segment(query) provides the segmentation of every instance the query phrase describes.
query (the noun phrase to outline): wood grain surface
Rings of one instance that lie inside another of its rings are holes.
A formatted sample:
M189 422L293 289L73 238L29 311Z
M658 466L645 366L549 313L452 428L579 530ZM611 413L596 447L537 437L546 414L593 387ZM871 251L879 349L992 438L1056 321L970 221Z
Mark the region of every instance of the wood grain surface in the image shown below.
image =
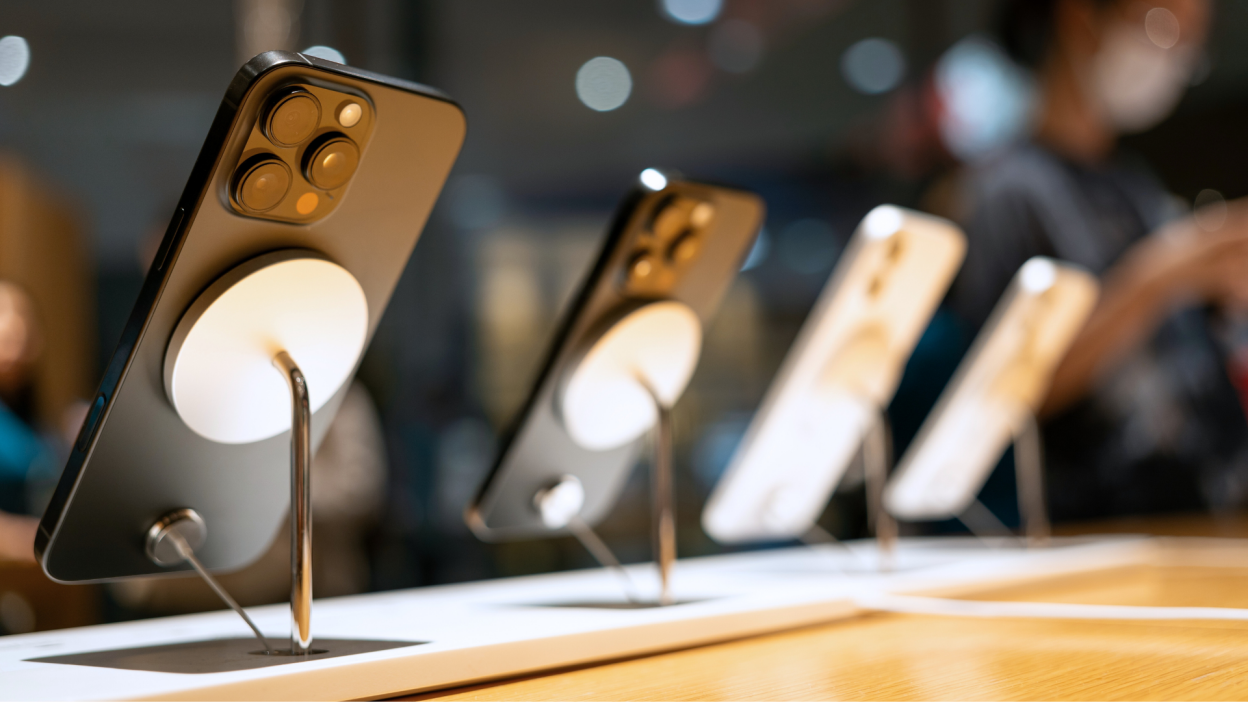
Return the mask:
M989 620L910 615L872 614L855 619L790 632L409 698L452 700L627 700L957 699L1248 699L1248 623L1079 621L1004 619ZM1120 568L996 589L976 595L975 599L1139 605L1248 607L1248 542L1187 541L1168 542L1155 565ZM1163 534L1237 536L1248 534L1248 520L1183 519L1087 528L1078 531L1149 531Z

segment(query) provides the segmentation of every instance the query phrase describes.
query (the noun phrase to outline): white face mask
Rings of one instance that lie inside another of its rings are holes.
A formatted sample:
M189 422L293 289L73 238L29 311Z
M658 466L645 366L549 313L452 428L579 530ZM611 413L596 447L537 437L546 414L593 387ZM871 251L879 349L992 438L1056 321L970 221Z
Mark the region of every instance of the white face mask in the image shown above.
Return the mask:
M1105 33L1102 46L1093 59L1087 87L1095 102L1109 122L1120 131L1126 133L1143 131L1157 124L1170 114L1182 97L1191 80L1195 62L1195 51L1189 46L1177 45L1168 49L1157 46L1138 27L1120 22Z

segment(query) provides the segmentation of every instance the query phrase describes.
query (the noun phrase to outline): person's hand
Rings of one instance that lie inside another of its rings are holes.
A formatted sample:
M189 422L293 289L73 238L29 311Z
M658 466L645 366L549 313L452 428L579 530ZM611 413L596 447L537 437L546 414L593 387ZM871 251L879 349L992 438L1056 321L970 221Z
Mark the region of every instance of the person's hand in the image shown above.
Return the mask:
M1141 243L1140 261L1159 290L1168 298L1194 298L1202 302L1248 309L1248 198L1225 203L1217 203L1198 210L1191 216L1178 221Z
M13 562L35 564L34 549L34 544L38 521L32 517L17 515L0 512L0 563L7 562Z

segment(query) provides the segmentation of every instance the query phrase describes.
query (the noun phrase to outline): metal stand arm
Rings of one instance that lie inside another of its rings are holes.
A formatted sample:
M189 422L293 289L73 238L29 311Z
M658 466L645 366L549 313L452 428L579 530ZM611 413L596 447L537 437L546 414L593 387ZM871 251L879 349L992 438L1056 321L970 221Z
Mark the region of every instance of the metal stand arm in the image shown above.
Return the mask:
M876 418L863 444L864 476L868 519L871 530L876 539L882 568L886 569L890 566L898 534L897 521L883 508L883 496L892 464L892 444L891 429L885 409L881 407L877 409Z
M1014 456L1019 507L1023 531L1029 546L1044 546L1048 544L1051 530L1047 512L1044 477L1044 457L1041 433L1034 414L1028 413L1014 438Z
M281 351L274 358L273 363L287 381L291 392L292 410L291 445L291 502L290 515L291 545L291 654L306 655L310 652L312 642L311 623L312 582L311 545L312 518L311 511L311 472L310 411L308 388L303 374L288 353Z
M671 576L677 550L674 508L674 480L671 462L672 454L671 410L652 393L658 415L654 436L654 454L652 462L652 511L654 548L659 569L660 583L659 605L666 606L674 603L671 585Z
M167 566L183 561L188 562L215 594L242 618L265 648L266 653L272 654L274 651L269 642L242 607L236 602L199 561L193 551L206 540L206 524L200 515L192 509L177 509L163 516L149 528L146 541L146 554L155 564Z
M1043 444L1038 424L1033 414L1027 412L1013 439L1017 493L1022 535L1026 545L1030 547L1047 546L1050 538L1050 523L1048 519L1045 493ZM976 499L957 518L974 534L984 541L992 537L1018 538L984 505Z

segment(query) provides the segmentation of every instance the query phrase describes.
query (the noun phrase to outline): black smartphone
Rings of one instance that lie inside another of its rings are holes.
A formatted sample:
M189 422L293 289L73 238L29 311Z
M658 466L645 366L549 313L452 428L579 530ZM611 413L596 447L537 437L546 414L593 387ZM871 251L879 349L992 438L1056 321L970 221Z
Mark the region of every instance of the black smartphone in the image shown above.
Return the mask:
M262 555L280 529L289 505L290 431L258 441L222 444L195 433L183 422L168 399L163 365L174 328L197 296L230 269L260 256L293 249L309 251L346 269L362 287L368 307L367 340L371 337L463 143L467 123L458 104L431 88L299 54L275 51L261 54L242 67L229 86L39 528L34 549L47 575L61 582L100 581L169 571L150 562L144 551L145 530L170 509L192 508L206 520L209 538L197 554L207 568L237 570ZM312 416L313 446L319 443L348 388L348 382Z
M599 332L603 323L648 301L671 300L684 303L696 314L705 328L749 253L763 221L764 205L760 197L744 191L686 180L648 168L639 184L624 199L615 215L601 253L558 328L535 385L507 436L490 474L464 515L468 524L481 539L492 541L550 535L557 532L544 525L534 501L536 494L569 475L579 479L585 493L580 518L592 526L611 510L646 437L642 436L615 448L597 451L584 448L570 436L559 415L555 400L566 370L577 359L581 346Z

